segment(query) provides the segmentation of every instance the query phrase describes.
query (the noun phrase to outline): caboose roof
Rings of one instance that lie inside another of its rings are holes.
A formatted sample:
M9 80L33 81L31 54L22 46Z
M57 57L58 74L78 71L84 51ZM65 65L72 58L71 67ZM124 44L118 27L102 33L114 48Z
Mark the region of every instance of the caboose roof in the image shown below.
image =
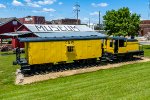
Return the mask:
M57 32L53 33L34 33L36 36L44 38L42 37L69 37L78 36L80 37L83 36L81 37L86 36L98 36L105 37L106 35L101 33L95 32Z
M79 33L81 32L74 32L76 33L72 32L66 33L67 32L63 33L38 33L42 35L39 37L34 38L36 37L33 38L19 38L19 41L22 42L33 42L48 41L58 41L73 40L86 40L99 39L103 39L107 38L107 36L103 34L95 32L85 32Z
M91 36L81 37L77 36L75 37L60 37L50 38L52 37L46 38L38 38L40 37L34 38L18 38L20 42L42 42L55 41L61 41L74 40L87 40L100 39L104 39L104 37L96 36Z

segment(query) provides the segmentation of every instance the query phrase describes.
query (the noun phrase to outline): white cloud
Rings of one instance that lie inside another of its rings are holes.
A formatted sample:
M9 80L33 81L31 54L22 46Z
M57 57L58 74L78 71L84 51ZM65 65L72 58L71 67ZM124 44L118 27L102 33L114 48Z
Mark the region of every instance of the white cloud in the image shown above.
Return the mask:
M90 4L94 7L97 5L94 3Z
M64 3L62 2L57 3L60 5L61 5Z
M50 8L44 8L41 10L33 10L32 12L36 13L41 12L55 12L57 10Z
M27 4L24 4L18 0L13 0L12 5L17 6L26 6L35 7L33 8L41 7L40 4L37 3L41 1L33 2L31 1L33 0L25 0L23 1ZM49 0L43 0L43 1L47 2L45 1L51 1Z
M5 8L7 7L3 4L0 4L0 8Z
M55 2L57 1L55 0L42 0L35 2L40 5L50 5L54 3Z
M94 7L107 7L109 5L106 3L101 3L97 4L95 3L90 4Z
M24 4L23 3L16 0L13 0L12 5L17 6L24 6Z
M40 5L35 2L33 2L30 0L23 0L25 1L27 6L34 7L34 8L41 7Z
M41 6L35 3L32 3L30 2L26 4L29 5L27 6L38 8L36 7L41 7Z
M91 16L95 16L99 15L99 12L95 12L97 11L90 13Z
M55 12L57 10L50 8L44 8L43 7L42 12Z
M98 5L98 6L103 7L107 7L109 5L106 3L101 3L99 4Z
M32 1L30 0L24 0L25 2L30 3Z

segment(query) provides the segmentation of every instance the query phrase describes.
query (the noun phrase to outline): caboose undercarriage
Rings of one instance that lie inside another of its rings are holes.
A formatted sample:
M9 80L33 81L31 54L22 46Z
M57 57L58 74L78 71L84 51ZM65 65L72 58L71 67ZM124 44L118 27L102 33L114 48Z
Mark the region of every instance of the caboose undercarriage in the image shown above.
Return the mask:
M132 58L136 56L137 57L144 57L144 51L134 51L134 52L120 53L114 53L116 54L109 53L105 53L105 56L108 61L120 61L134 59Z
M76 69L81 68L87 67L98 66L110 63L115 63L127 61L137 60L138 59L139 61L139 57L143 57L144 56L144 52L142 51L131 52L118 54L104 53L102 57L97 58L85 59L75 60L70 62L62 61L64 62L59 62L55 64L53 63L41 64L29 65L27 59L23 58L21 58L21 54L19 48L15 51L17 51L16 56L17 59L15 63L14 61L14 65L17 64L19 64L21 67L21 72L24 74L29 74L27 75L34 74L39 74L49 72L56 72L60 71ZM135 57L138 56L138 58Z

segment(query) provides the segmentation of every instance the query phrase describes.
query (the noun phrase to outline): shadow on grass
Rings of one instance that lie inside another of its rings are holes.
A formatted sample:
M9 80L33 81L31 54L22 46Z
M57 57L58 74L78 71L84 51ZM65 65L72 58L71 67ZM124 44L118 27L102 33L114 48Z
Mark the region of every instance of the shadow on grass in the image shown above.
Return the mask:
M145 49L150 49L150 47L146 47Z

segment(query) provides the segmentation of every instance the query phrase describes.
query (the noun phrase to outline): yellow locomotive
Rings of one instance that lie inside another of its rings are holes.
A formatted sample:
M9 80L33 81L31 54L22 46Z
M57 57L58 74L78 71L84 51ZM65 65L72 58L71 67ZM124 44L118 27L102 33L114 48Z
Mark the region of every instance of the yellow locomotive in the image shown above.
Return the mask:
M134 39L129 39L122 37L108 37L106 40L105 45L104 43L105 47L104 45L105 52L104 52L107 57L110 61L112 61L116 59L120 60L125 59L132 58L134 56L144 56L144 52L142 47L139 43L138 40Z
M89 36L76 36L60 37L36 38L18 38L19 42L24 42L25 44L25 58L21 58L20 48L18 47L16 51L16 61L13 63L21 65L21 69L24 70L27 66L29 69L34 65L40 65L49 64L53 65L58 64L72 63L89 62L95 62L99 59L101 61L113 61L122 58L130 58L134 56L134 55L139 56L143 56L145 52L141 49L139 44L137 40L133 39L128 39L121 37L109 37L96 35L93 35Z

